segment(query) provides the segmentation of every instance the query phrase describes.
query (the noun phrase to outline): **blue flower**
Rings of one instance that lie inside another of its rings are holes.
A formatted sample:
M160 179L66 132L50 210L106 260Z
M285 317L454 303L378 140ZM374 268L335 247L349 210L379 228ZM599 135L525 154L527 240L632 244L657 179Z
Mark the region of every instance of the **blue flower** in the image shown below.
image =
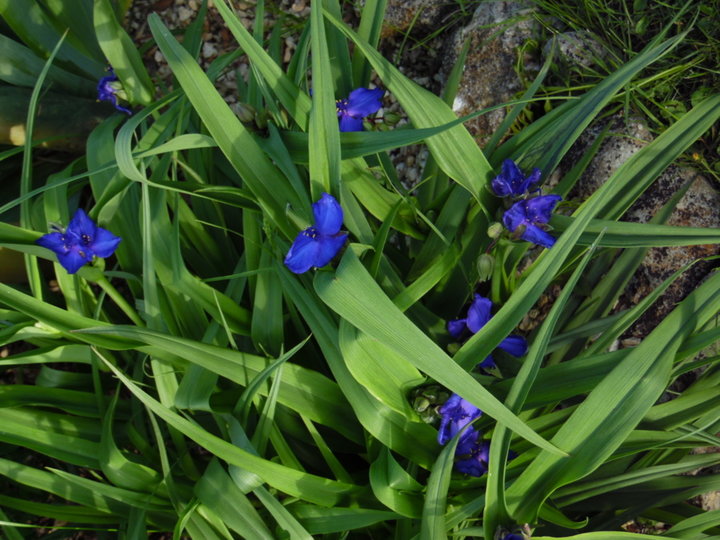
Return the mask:
M103 258L108 257L114 253L121 239L105 229L98 227L82 209L78 209L64 232L53 232L45 235L38 239L36 243L51 250L56 253L59 263L66 269L69 274L74 274L87 263L92 261L94 256Z
M339 127L341 132L363 131L363 118L378 111L382 105L380 100L385 92L381 89L375 89L359 88L352 91L347 98L336 100L336 109L339 120Z
M543 195L532 199L519 201L512 205L503 215L503 223L507 229L513 232L522 226L520 237L525 240L547 248L553 247L556 239L537 225L546 224L550 219L553 208L563 199L558 195Z
M300 232L293 242L284 260L285 265L294 273L298 274L303 273L314 267L321 267L327 265L343 246L347 238L347 234L340 234L343 218L343 211L340 205L332 195L324 193L319 201L313 203L312 207L315 221L314 225Z
M132 111L118 104L118 93L122 91L122 87L112 67L108 68L109 75L106 76L100 79L97 86L98 101L106 101L112 103L116 110L123 112L131 116Z
M491 183L492 188L496 195L500 197L513 196L522 196L535 184L539 181L541 174L540 169L534 168L529 176L525 177L522 172L514 162L510 159L504 159L502 166L501 174L494 178Z
M525 538L523 535L512 533L510 533L506 535L500 540L525 540Z
M456 469L460 472L475 477L479 477L486 473L488 469L489 458L490 442L486 440L481 440L481 432L469 433L467 437L463 434L458 444L456 451L456 457L461 458L456 460L455 465ZM515 452L510 451L507 458L511 460L518 456Z
M438 443L444 445L464 427L482 414L482 411L471 403L465 400L455 393L437 410L441 416L441 421L438 434ZM459 446L463 444L463 440L475 431L471 425L463 434L459 442Z
M477 433L474 440L469 440L464 446L461 453L460 443L458 446L458 451L456 451L456 456L462 456L462 459L457 460L454 465L459 472L475 477L479 477L486 473L488 469L489 455L489 449L490 445L489 441L484 441L480 440L480 433Z
M488 299L478 294L474 294L474 299L468 310L466 318L450 321L447 323L448 332L456 339L460 338L466 329L474 334L487 324L492 317L491 311L492 307L492 302ZM527 343L524 337L514 335L510 335L503 340L497 347L516 357L523 356L527 351ZM477 366L481 368L491 368L495 366L492 356L489 356Z

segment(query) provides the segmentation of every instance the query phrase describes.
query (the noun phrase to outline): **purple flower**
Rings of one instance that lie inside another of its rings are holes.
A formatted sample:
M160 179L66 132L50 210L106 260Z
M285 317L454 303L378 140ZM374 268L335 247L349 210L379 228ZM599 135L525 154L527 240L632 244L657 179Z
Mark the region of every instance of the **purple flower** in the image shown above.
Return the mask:
M444 445L464 427L482 414L482 411L471 403L465 400L455 393L437 410L441 416L441 421L438 434L438 443ZM470 426L465 432L459 442L459 446L463 444L463 440L471 433L476 431Z
M382 105L380 100L385 92L381 89L375 89L359 88L352 91L347 98L336 100L336 109L339 120L339 127L341 132L363 131L363 118L378 111Z
M489 449L490 445L489 441L480 441L479 434L472 445L467 445L462 454L458 450L455 454L463 457L455 462L456 469L460 472L475 477L479 477L486 473L488 469L489 453Z
M480 432L476 432L467 436L467 440L463 441L464 435L461 437L456 450L456 456L460 458L455 463L456 469L460 472L472 476L479 477L486 473L488 469L490 444L488 440L482 441ZM512 460L518 455L510 450L507 459Z
M56 253L59 263L66 269L69 274L74 274L87 263L92 261L94 256L103 258L108 257L114 253L121 239L105 229L98 227L82 209L78 209L66 229L61 232L56 231L45 235L38 239L36 243L51 250Z
M547 248L553 247L556 239L537 225L548 223L554 208L563 198L558 195L545 195L526 200L522 200L512 205L503 215L503 223L507 229L513 232L522 226L520 237L525 240Z
M110 74L100 79L97 86L98 101L106 101L112 103L116 110L123 112L131 116L132 111L118 104L118 93L122 91L122 86L119 82L118 78L110 66L107 70Z
M492 301L475 293L473 302L469 308L465 319L460 319L448 322L447 327L450 334L456 339L460 338L466 329L474 334L487 324L492 317L491 311L492 307ZM497 347L516 357L523 356L527 351L527 343L524 337L514 335L510 335L503 340ZM495 366L492 356L489 356L477 366L481 368L491 368Z
M512 533L510 533L506 535L500 540L525 540L525 538L523 535Z
M492 180L492 188L496 195L500 197L513 196L523 196L530 188L530 187L538 182L542 173L538 168L534 168L529 176L525 177L522 172L514 162L510 159L504 159L502 166L501 174L496 177Z
M347 234L340 234L343 218L342 208L335 198L331 195L324 193L319 201L313 203L312 207L315 221L314 225L300 232L293 242L284 260L285 265L294 273L298 274L303 273L314 267L321 267L327 265L343 246L347 238Z

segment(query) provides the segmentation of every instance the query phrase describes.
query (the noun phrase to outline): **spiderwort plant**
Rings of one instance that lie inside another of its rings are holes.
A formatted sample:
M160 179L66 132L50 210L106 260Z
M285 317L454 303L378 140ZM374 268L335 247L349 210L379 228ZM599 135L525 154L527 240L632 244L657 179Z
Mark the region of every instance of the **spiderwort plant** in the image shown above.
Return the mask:
M363 118L378 111L382 106L381 99L384 93L383 89L377 89L357 88L351 92L347 98L339 99L336 102L336 107L340 130L342 132L363 131Z
M457 394L453 394L438 410L441 420L437 438L439 444L444 445L454 436L463 429L455 451L457 459L455 463L456 469L462 473L477 477L481 476L487 472L489 456L489 441L482 441L482 433L469 424L482 415L482 411L474 405Z
M469 476L480 477L488 471L490 443L481 439L482 435L479 431L474 430L466 435L462 436L458 444L456 451L456 456L460 458L455 463L456 470Z
M125 96L120 82L112 67L108 67L109 75L101 78L97 86L97 97L98 101L105 101L109 102L119 111L131 115L132 111L124 107L119 104L119 97Z
M466 318L454 320L447 323L447 329L451 336L459 340L466 331L474 334L487 324L492 317L492 301L476 293L473 301L468 309ZM527 351L527 341L522 336L510 335L503 340L497 347L516 357L522 357ZM477 367L487 369L495 366L494 360L491 356L487 356Z
M509 159L504 159L502 166L501 173L491 181L491 185L494 192L498 197L520 197L526 194L540 180L541 172L539 168L534 168L528 177L525 176L513 160Z
M49 249L56 253L59 263L66 269L69 274L74 274L87 263L92 262L94 257L106 258L112 255L122 239L107 230L98 226L82 209L78 209L64 231L54 231L43 236L35 242L40 245Z
M519 232L520 238L546 248L551 248L555 243L556 239L546 231L539 226L549 222L553 209L563 199L558 195L543 195L527 200L522 200L513 204L503 215L503 224L511 232Z
M522 239L547 248L553 247L555 238L537 225L547 224L555 205L563 198L557 195L540 195L534 198L528 198L530 191L540 191L540 189L533 190L533 186L537 184L541 175L540 169L536 168L526 177L515 162L510 159L504 159L502 166L501 173L491 181L491 185L495 194L500 197L526 197L514 204L503 214L503 224L511 232L515 232L520 229L518 234Z
M294 273L299 274L307 271L314 267L323 267L331 261L343 246L347 238L347 233L340 233L343 220L343 211L337 200L331 194L323 193L320 200L312 204L313 213L315 222L313 226L307 228L299 233L293 242L284 260L285 265Z
M475 419L482 415L482 411L474 405L462 398L457 394L453 394L443 405L438 408L438 411L441 416L441 421L438 434L438 443L444 445L462 429ZM473 429L472 426L463 434L465 436Z

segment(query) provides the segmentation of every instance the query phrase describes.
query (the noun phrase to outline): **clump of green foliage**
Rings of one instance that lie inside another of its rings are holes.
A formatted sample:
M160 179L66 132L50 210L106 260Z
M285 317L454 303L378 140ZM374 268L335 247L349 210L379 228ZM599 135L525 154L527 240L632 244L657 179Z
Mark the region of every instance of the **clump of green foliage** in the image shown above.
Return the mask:
M717 68L717 59L720 55L720 25L717 21L718 2L711 0L681 3L663 2L655 0L636 0L630 3L605 0L584 0L580 2L534 0L537 18L544 26L546 38L560 32L572 31L589 32L601 51L589 66L575 65L569 70L564 70L556 80L556 85L550 83L541 90L548 95L578 95L589 84L595 84L637 55L668 25L686 36L680 44L650 67L615 98L616 110L646 118L651 131L657 134L664 131L692 107L707 97L720 91L720 74ZM700 137L681 160L720 180L720 133L715 125Z
M719 338L720 274L712 273L635 348L618 349L613 345L679 275L627 311L611 312L625 283L650 247L719 243L720 231L662 225L676 200L664 207L653 224L624 223L621 216L666 168L720 119L720 93L698 101L624 165L589 199L555 214L530 215L525 188L501 198L489 188L510 159L542 185L586 127L644 71L682 45L688 34L664 27L642 51L520 132L483 153L444 100L414 84L376 50L385 3L366 0L357 31L343 23L337 1L316 2L286 71L276 42L266 43L262 23L249 33L224 1L214 3L239 47L203 70L198 63L206 4L180 40L153 14L148 25L175 78L174 91L157 96L111 2L78 2L94 9L82 35L107 55L132 115L118 112L103 119L88 136L84 154L70 162L36 168L32 122L65 44L59 33L33 83L23 151L3 150L2 162L21 158L18 192L0 205L0 247L22 254L27 283L0 283L0 343L14 352L0 362L0 460L0 525L8 539L25 538L36 523L50 524L59 538L88 528L99 537L140 538L161 530L179 538L396 538L591 539L649 538L620 529L631 518L665 522L669 528L661 538L697 539L719 534L720 518L686 503L690 497L720 487L720 476L685 474L720 462L720 454L692 454L696 447L720 445L719 356L696 356ZM367 87L373 74L401 105L410 123L402 129L341 132L337 114L353 114L357 89ZM447 416L453 394L468 403L479 448L486 448L485 475L467 475L459 468L462 431L438 445L437 413ZM388 151L421 142L431 155L413 192L398 183ZM520 322L550 287L560 290L548 314L527 338L529 349L519 358L501 352ZM236 116L214 87L214 81L241 51L253 66L248 81L237 80L243 118ZM497 311L478 328L469 315L465 323L473 333L461 344L449 334L447 322L462 318L475 293L491 299ZM698 377L671 401L659 400L676 379L691 371ZM546 197L565 198L583 170L577 166ZM289 263L299 252L324 268L306 270ZM60 25L50 0L45 0L45 29ZM530 91L508 116L515 119L533 97ZM507 212L524 212L520 226L513 226ZM492 353L496 367L474 369ZM332 248L331 263L311 251ZM542 238L541 249L522 239ZM20 225L8 222L16 209Z

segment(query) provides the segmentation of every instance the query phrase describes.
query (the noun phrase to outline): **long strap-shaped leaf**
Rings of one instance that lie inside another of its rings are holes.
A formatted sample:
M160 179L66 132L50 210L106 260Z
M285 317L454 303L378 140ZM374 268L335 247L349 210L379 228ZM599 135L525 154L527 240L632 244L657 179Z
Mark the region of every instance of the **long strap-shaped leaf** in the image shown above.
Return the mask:
M720 229L652 224L646 224L594 219L588 226L578 240L578 245L586 245L592 242L600 231L606 231L600 245L604 247L656 247L696 245L716 243L720 243ZM561 231L566 229L572 222L573 218L558 215L551 218L551 225L556 229Z
M554 443L570 453L569 457L561 458L548 452L541 452L507 491L510 512L521 522L533 522L543 501L558 487L589 474L607 459L641 420L665 388L669 378L675 354L685 339L717 314L720 304L720 273L716 273L682 302L639 346L631 351L605 379L596 387L563 425L553 439Z
M365 56L384 83L396 97L414 125L419 128L435 127L453 121L456 117L451 108L440 98L419 86L403 74L377 51L339 20L326 11L324 16L349 38ZM480 204L490 196L483 188L493 170L472 137L464 126L457 126L438 136L428 138L426 143L441 169L457 182L474 195Z
M338 328L325 307L316 296L302 286L297 278L291 274L285 267L278 269L283 285L283 290L299 310L322 350L325 359L343 393L350 403L357 418L366 430L389 448L409 458L416 463L424 467L429 467L433 461L435 448L430 445L434 443L433 430L428 424L420 422L409 422L406 416L386 406L363 387L352 375L345 362L338 343Z
M130 101L147 105L153 101L154 87L147 71L144 66L141 56L130 37L117 19L113 8L109 0L94 0L93 19L98 42L103 52L121 81Z
M226 4L226 0L215 1L215 6L230 31L249 58L253 65L263 77L278 99L298 124L302 130L307 130L311 106L311 101L307 94L298 88L277 63L262 48L232 12Z
M491 157L492 163L499 165L503 159L510 157L517 159L521 157L546 172L552 171L582 132L621 88L628 84L637 73L666 54L683 39L683 35L678 35L662 43L650 45L633 59L625 64L577 101L571 101L559 107L524 129L496 150Z
M316 276L315 288L322 300L342 317L361 330L397 352L417 368L469 401L525 439L555 455L564 455L561 451L549 444L512 413L450 358L446 353L405 316L372 278L350 248L345 254L335 274L321 273Z
M513 329L551 283L566 258L597 215L605 217L609 202L629 191L637 184L648 186L667 165L694 140L710 127L720 114L720 97L708 99L690 111L663 135L637 153L627 162L576 211L571 224L560 237L555 245L541 256L534 269L497 314L459 350L455 357L457 362L468 368L476 363L475 358L485 358ZM671 137L664 136L672 130Z
M586 254L569 279L541 327L506 398L505 403L511 411L518 413L522 408L535 381L552 336L565 306L591 258L595 249L591 249ZM509 517L505 497L505 467L510 446L510 434L505 426L499 425L494 431L490 447L488 476L484 517L484 528L486 537L491 537L497 526L503 524Z
M298 498L323 505L335 505L345 496L359 496L363 491L357 486L331 480L293 469L256 456L214 435L167 408L142 390L120 370L108 363L107 367L111 369L122 383L150 410L170 425L212 453L223 457L226 462L252 471L273 487Z
M289 183L277 168L273 165L251 133L245 128L215 89L212 83L187 51L175 40L156 14L152 14L149 19L149 25L160 48L188 98L210 133L235 169L239 172L244 182L257 198L258 202L271 217L277 226L290 238L295 236L296 230L289 223L284 214L288 203L298 211L305 210L309 213L309 202L299 200Z
M312 199L319 199L323 191L339 194L338 186L340 179L340 142L337 117L335 111L335 101L332 72L324 21L322 15L322 1L316 1L311 3L311 35L313 104L310 117L309 144L309 165Z

